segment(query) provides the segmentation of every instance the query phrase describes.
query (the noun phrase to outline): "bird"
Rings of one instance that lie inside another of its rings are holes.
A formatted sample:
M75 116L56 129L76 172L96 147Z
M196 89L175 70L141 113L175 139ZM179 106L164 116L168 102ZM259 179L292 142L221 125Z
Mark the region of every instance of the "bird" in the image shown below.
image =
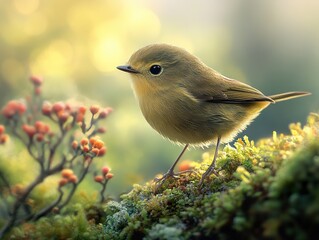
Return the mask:
M189 146L201 147L216 146L212 162L200 179L198 186L202 187L205 179L215 172L215 164L220 144L232 141L238 133L242 132L260 113L264 109L270 105L278 102L309 95L311 93L302 91L288 92L267 96L257 89L245 83L224 76L204 63L197 57L182 48L164 43L147 45L133 53L126 64L117 67L117 69L129 73L132 80L133 89L142 113L149 124L161 135L175 143L182 144L184 148L168 171L160 178L154 179L158 188L170 177L176 177L184 172L175 173L174 169L180 159Z

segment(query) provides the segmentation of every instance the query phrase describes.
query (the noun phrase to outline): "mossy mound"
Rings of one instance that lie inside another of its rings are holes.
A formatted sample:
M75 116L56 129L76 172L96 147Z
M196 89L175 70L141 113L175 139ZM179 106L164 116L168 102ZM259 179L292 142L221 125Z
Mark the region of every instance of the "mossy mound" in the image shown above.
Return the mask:
M314 114L309 117L307 126L301 128L300 124L294 124L290 125L291 135L282 135L273 134L273 138L262 140L256 145L247 138L238 140L233 147L226 146L219 156L217 163L219 170L219 176L212 175L203 188L199 190L197 186L200 178L198 174L184 175L179 180L173 179L162 186L159 193L154 194L153 183L148 183L144 186L135 185L131 192L122 196L122 202L109 202L106 211L107 215L104 229L107 239L253 239L314 239L319 225L319 147L318 131L319 117ZM200 174L204 172L211 160L212 155L206 153L203 157L203 164L197 164L195 170Z
M143 186L135 185L132 191L127 194L123 195L121 202L111 201L102 206L93 206L86 208L79 204L60 215L44 218L35 223L16 228L11 232L9 239L135 239L245 239L316 239L319 220L319 115L311 114L308 119L308 123L303 127L299 124L290 124L291 134L287 135L273 133L272 138L262 140L255 144L246 137L237 141L233 147L227 145L220 152L217 162L218 176L212 175L205 183L202 189L197 188L200 176L206 169L212 160L213 154L204 153L202 163L195 163L194 173L182 175L179 179L170 179L154 194L154 182L148 182Z

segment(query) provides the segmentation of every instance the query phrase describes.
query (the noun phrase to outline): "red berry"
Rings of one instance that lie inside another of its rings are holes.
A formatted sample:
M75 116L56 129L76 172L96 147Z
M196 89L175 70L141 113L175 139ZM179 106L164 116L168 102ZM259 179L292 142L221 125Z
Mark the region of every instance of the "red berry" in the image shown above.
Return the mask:
M57 102L53 104L52 109L56 114L63 110L64 110L65 106L63 102Z
M36 86L38 86L42 84L43 82L43 78L36 76L31 76L30 79L32 83Z
M97 176L95 176L94 179L95 181L100 183L103 182L104 178L103 176L99 175Z
M95 142L99 139L95 137L91 137L89 141L92 146L94 146Z
M27 108L25 104L21 102L18 102L17 107L17 111L19 114L20 115L21 115L25 112Z
M83 152L87 152L85 153L89 152L90 149L88 145L86 145L82 147Z
M96 148L100 149L104 146L104 142L103 141L98 139L99 140L97 140L93 143L93 147Z
M0 134L4 133L5 131L5 126L4 125L0 125Z
M97 105L93 105L90 107L90 111L93 115L99 112L100 107Z
M79 144L78 143L76 140L74 140L71 145L72 145L72 147L75 151L77 149Z
M68 169L63 169L61 172L61 176L64 178L69 179L73 174L74 176L73 171L74 170Z
M82 138L80 142L81 145L83 146L88 144L89 142L90 141L86 138Z
M50 131L50 127L46 124L41 121L36 121L34 125L35 128L38 133L46 134L47 133Z
M4 134L0 135L0 144L4 144L5 143L9 140L9 136L7 134Z
M113 178L114 175L111 173L107 173L105 176L106 179L109 179Z
M42 113L45 115L50 116L52 111L52 104L49 102L44 102L42 106Z
M15 109L11 108L7 105L2 109L2 114L7 118L11 118L15 113L16 112Z
M105 146L100 149L99 150L98 156L102 156L106 153L107 149Z
M99 153L99 149L98 148L94 148L90 151L94 154L96 155L94 156L98 156Z
M25 124L23 124L22 127L23 131L31 138L33 137L36 132L36 128L33 126Z
M106 129L103 127L99 127L97 130L97 132L102 134L106 132Z
M41 133L40 133L36 135L36 139L38 142L42 142L44 139L44 135Z
M61 187L67 184L68 182L68 180L64 178L62 178L61 180L60 178L58 185L59 183L59 187Z
M109 167L105 166L103 167L102 167L101 171L103 175L107 175L105 174L109 173L110 170Z
M86 110L86 107L84 106L80 106L78 110L79 113L84 114L85 114Z
M106 118L113 110L112 108L106 108L102 110L99 115L99 118L102 119Z
M70 176L69 181L72 183L77 183L78 181L78 180L77 176L73 174L73 175Z
M62 110L58 112L57 115L60 122L61 123L65 123L68 119L70 115L68 112Z
M76 116L76 121L77 123L81 123L84 119L84 114L83 114L79 112Z

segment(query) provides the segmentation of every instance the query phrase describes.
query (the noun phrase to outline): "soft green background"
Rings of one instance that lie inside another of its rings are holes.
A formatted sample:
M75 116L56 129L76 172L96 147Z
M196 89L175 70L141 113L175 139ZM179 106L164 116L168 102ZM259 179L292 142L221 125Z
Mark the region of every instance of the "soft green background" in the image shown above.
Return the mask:
M150 43L163 42L181 46L199 57L207 64L227 76L246 82L268 94L273 94L286 91L303 90L313 92L312 96L275 105L264 111L244 133L255 139L268 136L275 130L279 132L287 132L289 122L304 121L309 112L318 110L319 94L319 0L268 0L261 1L247 0L235 1L203 0L193 1L177 0L173 1L165 0L119 0L115 1L105 0L72 0L64 1L14 0L10 1L0 0L0 106L4 105L7 100L26 95L30 87L27 79L30 74L43 76L45 80L43 93L53 101L75 99L87 104L97 103L101 105L114 107L114 111L105 124L108 130L104 138L110 152L97 164L110 166L115 175L109 187L109 192L115 196L130 189L131 183L139 183L152 178L158 173L166 171L182 148L164 139L149 127L140 112L131 89L128 75L116 70L116 66L125 63L133 52ZM0 151L5 151L5 161L26 162L25 157L17 156L12 140L5 150L1 146ZM200 160L203 149L191 150L183 157ZM85 186L95 186L91 178ZM32 167L27 173L35 172Z

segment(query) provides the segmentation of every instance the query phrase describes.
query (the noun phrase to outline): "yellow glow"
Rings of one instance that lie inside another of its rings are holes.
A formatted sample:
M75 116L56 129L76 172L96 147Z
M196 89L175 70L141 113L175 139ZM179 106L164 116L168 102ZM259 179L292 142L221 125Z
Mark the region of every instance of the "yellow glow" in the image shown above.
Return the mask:
M26 41L25 34L22 30L20 30L22 25L21 22L17 21L18 20L13 20L11 23L3 26L1 26L1 29L2 33L7 33L1 35L4 41L13 46L23 45Z
M91 33L91 36L95 39L104 38L102 37L108 36L110 35L119 37L124 35L123 26L123 21L122 23L121 19L113 19L111 20L105 21L98 24L96 24Z
M232 43L232 38L229 33L229 32L222 28L215 29L216 35L217 37L211 37L210 39L210 43L211 51L214 52L215 58L216 60L218 57L227 56L230 50Z
M95 26L95 24L96 24L107 16L107 9L103 16L100 16L100 9L95 5L91 5L87 2L81 2L83 3L78 3L73 6L68 12L67 16L66 16L68 24L71 28L74 31L83 34L83 32Z
M150 38L154 38L160 34L160 22L157 16L150 10L143 8L138 8L133 5L122 10L124 11L114 18L98 23L91 33L92 40L91 45L91 58L94 66L100 71L104 72L115 71L116 63L121 63L128 58L127 53L128 46L130 45L129 40L130 38L139 39L146 41Z
M121 41L114 36L104 36L104 37L98 40L94 43L92 45L92 56L91 54L93 64L99 71L106 72L115 70L115 64L116 62L120 62L123 57L123 51L121 45Z
M24 32L28 34L29 35L38 35L44 32L47 28L47 20L44 15L43 15L39 13L38 14L34 14L31 16L30 17L23 28Z
M159 35L161 27L160 21L157 15L156 15L150 10L145 8L137 7L136 7L132 5L131 7L126 9L125 15L127 19L122 23L125 30L131 34L136 36L136 35L142 39L147 40L147 38L151 37L155 37Z
M26 15L32 14L39 6L39 0L14 0L13 2L16 9L19 13Z
M73 57L73 49L70 43L65 40L56 40L50 44L47 48L40 52L40 53L31 64L31 69L33 73L46 74L51 74L49 73L58 74L63 74L68 72L71 68L70 64Z

